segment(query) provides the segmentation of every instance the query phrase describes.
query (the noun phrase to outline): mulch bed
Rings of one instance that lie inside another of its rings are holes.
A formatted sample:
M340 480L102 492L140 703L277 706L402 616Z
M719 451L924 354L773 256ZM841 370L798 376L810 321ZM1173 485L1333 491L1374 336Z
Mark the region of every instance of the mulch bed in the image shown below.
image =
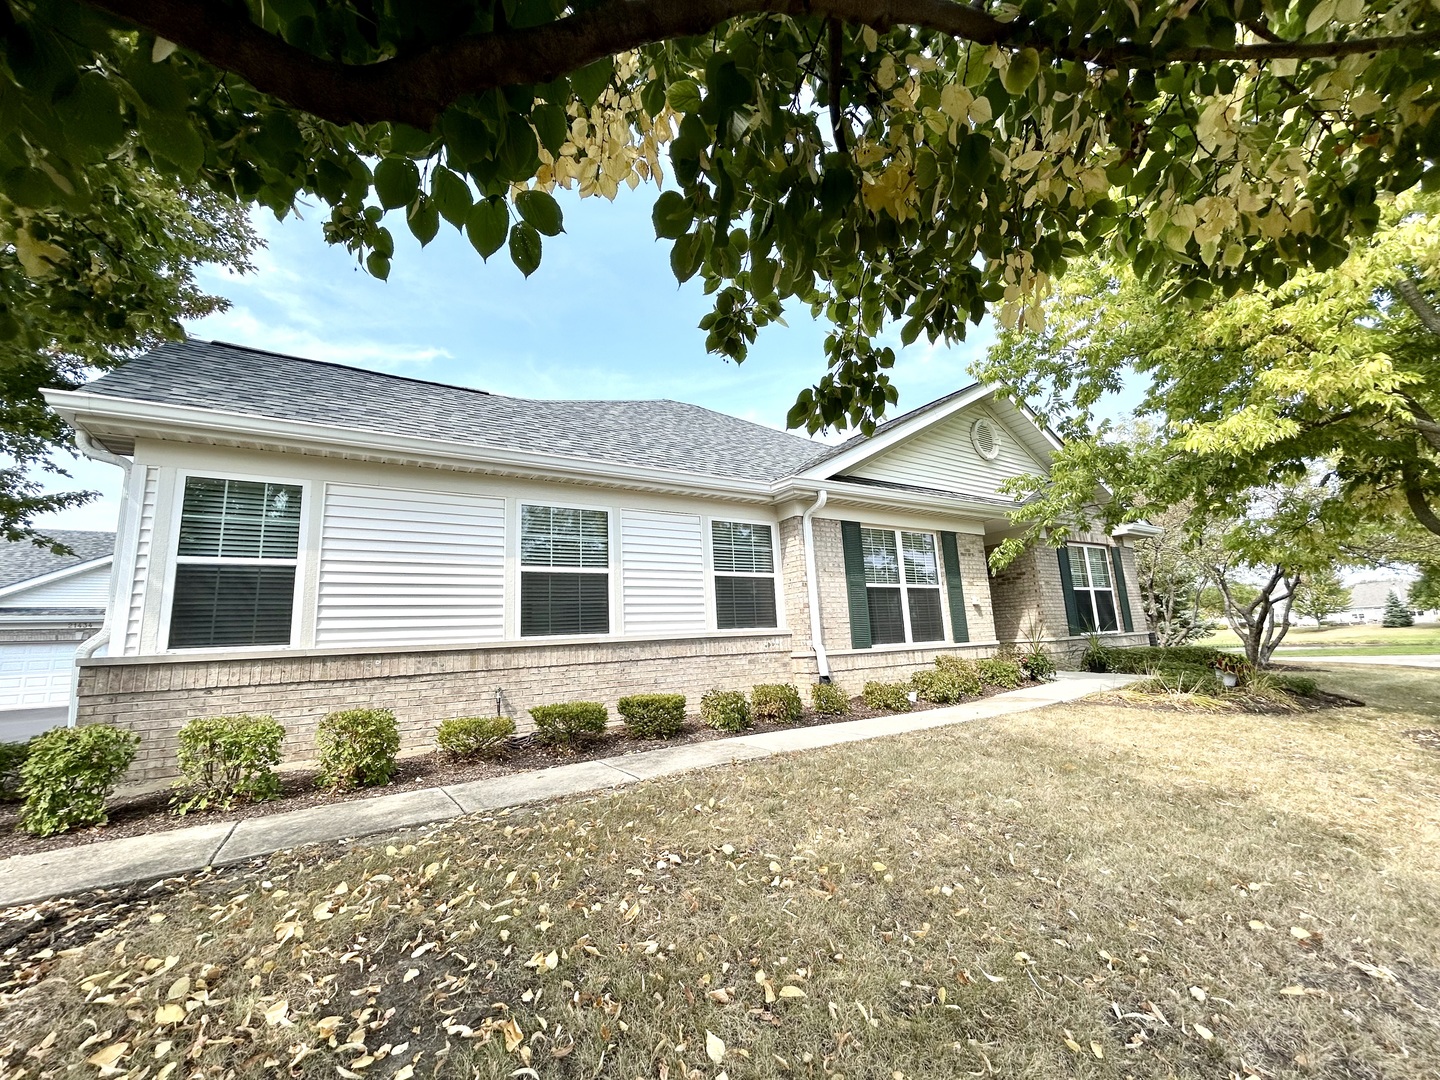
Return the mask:
M820 715L807 709L798 724L760 723L743 733L720 732L701 724L697 716L688 717L682 733L669 739L635 739L617 727L574 749L543 745L529 735L512 739L501 759L452 761L435 752L402 757L388 786L333 793L315 788L314 770L282 770L280 796L272 801L238 806L230 811L193 812L182 817L169 813L169 791L117 797L110 801L108 823L47 838L32 837L18 828L19 804L0 804L0 858L64 848L219 821L236 821L317 806L334 805L369 797L494 778L519 772L725 738L897 714L869 708L858 697L852 700L849 716ZM923 711L938 707L922 700L911 711ZM982 697L1003 691L987 691Z

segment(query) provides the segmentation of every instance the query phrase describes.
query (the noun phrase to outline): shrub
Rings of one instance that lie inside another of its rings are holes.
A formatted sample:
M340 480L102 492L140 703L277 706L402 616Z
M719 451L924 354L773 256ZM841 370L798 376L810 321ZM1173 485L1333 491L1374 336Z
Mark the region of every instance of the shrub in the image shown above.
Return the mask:
M959 695L956 699L977 696L983 692L983 685L974 662L960 657L943 655L936 658L934 662L936 670L946 675L952 682Z
M436 745L440 752L453 759L488 758L498 757L503 751L506 740L515 733L516 727L513 718L501 716L477 716L445 719L436 728Z
M1097 673L1108 672L1112 670L1113 650L1105 646L1097 635L1091 635L1087 638L1085 648L1081 655L1081 662L1086 671Z
M1055 662L1045 650L1037 647L1020 654L1017 659L1023 674L1033 681L1042 682L1050 680L1055 676L1057 669Z
M900 712L911 711L912 704L908 696L911 688L909 683L889 683L872 681L866 683L862 691L862 697L868 708Z
M760 684L752 688L751 698L753 715L756 720L787 724L800 722L803 714L803 703L797 687L792 684Z
M536 706L529 710L535 725L537 738L540 742L551 745L575 746L593 737L603 734L607 726L609 715L605 706L597 702L579 701Z
M621 698L618 703L618 710L631 737L645 739L660 739L672 737L680 733L683 728L686 710L686 697L681 694L641 694Z
M838 685L831 683L815 683L811 689L812 702L814 711L822 715L849 715L851 707L849 698Z
M976 664L977 672L982 683L987 686L1008 689L1019 687L1025 680L1019 663L1013 659L995 658L977 660Z
M317 727L316 742L319 764L317 784L333 790L386 784L394 772L400 739L393 712L385 709L359 709L333 712L324 717Z
M717 730L734 732L745 730L753 726L753 721L750 706L743 692L739 691L711 690L702 697L701 708L701 720L708 726Z
M102 824L106 821L105 802L113 787L132 763L140 741L136 734L106 725L93 725L74 728L54 728L30 741L28 756L19 771L24 800L19 819L23 828L36 836L48 836L82 825Z
M1276 675L1274 679L1275 684L1282 690L1293 695L1305 697L1314 697L1319 695L1319 687L1317 681L1312 677L1301 675Z
M921 699L936 704L953 704L975 695L979 689L978 680L973 683L965 677L963 673L953 669L934 668L916 672L912 677L911 684Z
M23 742L0 743L0 802L14 802L20 798L20 770L29 754L29 743Z
M284 728L268 715L242 715L196 718L185 724L178 736L177 762L181 776L174 785L177 790L170 806L178 814L215 807L228 809L238 800L264 801L279 795L280 781L274 769L280 762Z

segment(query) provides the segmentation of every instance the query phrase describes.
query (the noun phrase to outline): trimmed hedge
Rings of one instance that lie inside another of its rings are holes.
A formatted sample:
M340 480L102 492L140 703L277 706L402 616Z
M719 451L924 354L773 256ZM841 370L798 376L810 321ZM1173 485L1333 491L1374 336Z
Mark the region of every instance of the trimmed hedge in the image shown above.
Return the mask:
M869 708L899 712L908 712L913 708L908 696L911 689L910 683L869 681L865 684L862 693L862 699Z
M280 763L284 728L268 715L242 714L191 719L178 733L177 764L181 775L174 785L176 792L171 801L172 811L182 816L190 811L215 808L229 809L239 800L258 802L275 798L280 793L280 779L274 768Z
M20 800L20 771L29 754L29 742L14 742L12 743L0 743L0 802L12 802Z
M539 741L551 745L574 746L604 733L608 724L609 714L605 706L599 702L578 701L536 706L528 710L536 726L536 736Z
M660 739L673 737L682 731L686 713L686 697L682 694L639 694L621 698L618 702L618 711L623 720L630 736L641 739Z
M980 695L983 691L983 684L974 661L949 655L937 656L934 662L935 670L948 678L961 697L972 697Z
M761 684L753 687L751 695L752 713L756 720L786 724L799 723L803 714L803 703L797 687L792 684Z
M815 683L811 688L812 704L815 712L824 715L848 715L851 710L851 703L849 698L837 684Z
M955 673L933 668L913 673L911 680L911 685L917 693L920 699L934 704L947 705L959 702L978 693L978 680L973 689L968 682Z
M453 717L442 721L437 727L435 737L437 749L451 759L494 758L503 754L506 741L515 734L516 726L513 718L502 716Z
M1180 646L1146 646L1119 648L1109 647L1095 639L1088 643L1083 659L1088 670L1133 674L1146 674L1199 669L1213 670L1216 665L1235 662L1240 657L1209 646L1190 645Z
M753 726L753 721L750 706L744 693L740 691L711 690L702 697L701 708L701 720L708 726L717 730L733 732L746 730Z
M1012 689L1021 686L1025 680L1018 661L1000 658L989 658L976 661L976 669L980 679L984 685L1004 689Z
M135 733L99 724L80 727L56 727L30 741L28 756L19 769L24 800L20 814L21 827L36 836L48 836L79 826L102 824L107 820L105 802L114 786L132 763L141 740Z
M335 790L382 785L388 783L395 769L400 740L394 713L387 709L358 709L332 712L321 719L316 732L316 744L319 767L316 780L319 786Z

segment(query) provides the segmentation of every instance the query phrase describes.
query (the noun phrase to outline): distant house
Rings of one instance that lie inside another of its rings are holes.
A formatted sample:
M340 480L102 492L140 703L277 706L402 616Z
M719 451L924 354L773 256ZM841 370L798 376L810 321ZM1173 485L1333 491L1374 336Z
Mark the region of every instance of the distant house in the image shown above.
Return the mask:
M1392 591L1404 602L1412 579L1396 577L1358 581L1350 586L1350 604L1344 612L1336 616L1334 621L1361 624L1381 624L1387 597Z
M113 532L50 530L47 534L74 552L63 556L29 542L0 542L0 723L7 733L23 712L27 721L63 720L69 704L77 646L101 629L109 596L115 536Z
M172 770L175 731L192 716L261 711L282 720L301 754L326 710L360 706L393 707L407 746L426 746L440 718L504 711L526 728L531 705L660 690L687 693L694 708L707 688L833 679L854 694L870 679L902 680L943 654L978 657L1033 636L1068 654L1097 632L1122 645L1146 641L1131 541L1153 527L1139 525L1032 551L992 578L986 552L1017 531L1003 480L1047 471L1057 439L990 386L972 385L880 425L873 435L831 446L676 401L552 401L515 398L193 339L164 346L75 391L45 391L52 407L97 445L127 461L109 654L81 662L79 721L131 725L146 738L136 771L151 778Z

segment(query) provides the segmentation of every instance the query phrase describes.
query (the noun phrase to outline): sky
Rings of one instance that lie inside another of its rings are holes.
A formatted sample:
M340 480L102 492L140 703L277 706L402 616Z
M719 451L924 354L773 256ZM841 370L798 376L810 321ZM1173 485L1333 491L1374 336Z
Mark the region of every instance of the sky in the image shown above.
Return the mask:
M323 207L280 222L263 210L253 220L267 246L255 256L255 271L242 276L207 267L198 275L204 288L231 301L231 309L187 325L194 336L522 397L599 399L666 398L690 402L781 429L796 394L824 374L824 325L812 319L807 307L792 303L786 308L786 324L763 328L742 366L706 353L698 321L710 309L698 278L678 287L669 267L669 241L655 241L650 215L656 189L623 190L614 202L559 192L566 233L545 240L541 267L526 280L501 251L485 263L462 235L446 224L423 250L395 212L388 222L397 242L389 281L370 278L343 248L332 248L322 240ZM903 349L896 334L883 339L898 352L892 376L900 395L892 415L931 401L970 382L968 368L994 340L988 320L953 348L921 342ZM46 478L49 490L93 489L101 496L83 507L35 519L41 528L114 529L118 509L119 469L83 460L70 467L72 479Z

